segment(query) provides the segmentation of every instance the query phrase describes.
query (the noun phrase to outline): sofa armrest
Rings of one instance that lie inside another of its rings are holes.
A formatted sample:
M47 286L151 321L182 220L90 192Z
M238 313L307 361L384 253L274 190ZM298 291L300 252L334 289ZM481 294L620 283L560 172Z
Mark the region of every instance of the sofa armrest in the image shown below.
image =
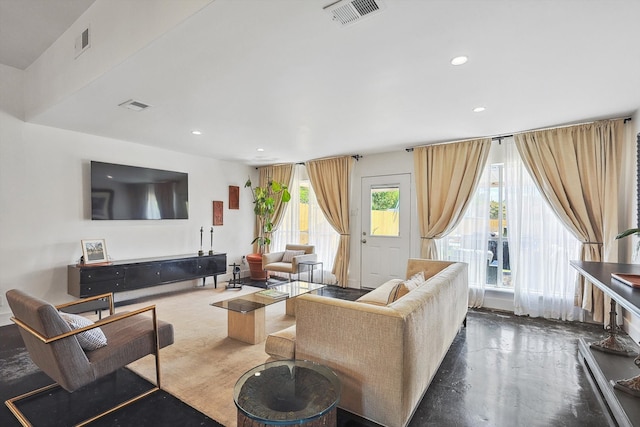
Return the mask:
M406 277L408 279L421 270L424 274L425 279L429 279L455 262L449 261L445 261L414 258L408 259Z
M54 336L48 337L34 329L19 319L13 317L10 319L24 330L37 338L44 343L47 344L73 336L89 330L140 314L151 311L151 318L154 332L157 342L157 332L158 324L155 304L132 311L119 314L114 314L106 318L97 321L88 326L82 327L58 334ZM61 306L67 306L70 304L63 304Z
M313 262L317 261L317 254L313 253L315 254L306 254L294 256L292 260L292 267L293 271L297 272L298 270L298 263L303 262Z

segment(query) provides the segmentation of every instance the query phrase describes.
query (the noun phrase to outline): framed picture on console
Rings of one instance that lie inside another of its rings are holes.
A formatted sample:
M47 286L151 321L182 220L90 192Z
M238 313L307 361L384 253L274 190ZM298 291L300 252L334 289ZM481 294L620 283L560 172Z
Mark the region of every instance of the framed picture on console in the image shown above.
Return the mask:
M106 243L104 239L83 239L81 241L83 256L84 264L91 264L108 263L108 258L107 254Z

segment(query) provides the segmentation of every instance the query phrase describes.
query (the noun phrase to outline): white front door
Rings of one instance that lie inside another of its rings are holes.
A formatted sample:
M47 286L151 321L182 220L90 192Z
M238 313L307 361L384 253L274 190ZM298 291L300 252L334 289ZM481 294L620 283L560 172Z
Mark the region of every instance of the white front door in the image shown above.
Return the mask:
M371 177L363 177L361 185L362 203L361 209L362 215L362 228L360 237L361 247L361 287L366 288L375 288L393 278L405 278L407 261L410 254L410 216L411 197L410 190L410 174L400 174Z

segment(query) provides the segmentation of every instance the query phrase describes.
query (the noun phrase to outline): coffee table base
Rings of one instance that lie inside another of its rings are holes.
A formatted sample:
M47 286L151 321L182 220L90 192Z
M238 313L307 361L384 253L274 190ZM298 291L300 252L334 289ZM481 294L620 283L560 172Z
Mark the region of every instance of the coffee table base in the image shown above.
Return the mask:
M337 423L337 409L335 406L332 410L320 417L306 422L292 421L291 425L303 425L311 427L336 427ZM287 425L280 422L276 424L268 424L246 417L239 409L237 412L237 425L244 427L263 427L277 425Z
M228 337L250 344L258 344L266 339L265 324L265 308L259 308L249 312L244 313L228 310Z

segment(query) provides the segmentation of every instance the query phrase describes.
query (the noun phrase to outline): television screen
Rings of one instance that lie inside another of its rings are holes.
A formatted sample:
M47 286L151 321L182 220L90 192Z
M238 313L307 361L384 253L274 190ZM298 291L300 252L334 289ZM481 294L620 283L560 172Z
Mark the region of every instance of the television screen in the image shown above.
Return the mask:
M169 219L188 219L188 174L186 173L91 161L91 211L93 220L146 220Z

